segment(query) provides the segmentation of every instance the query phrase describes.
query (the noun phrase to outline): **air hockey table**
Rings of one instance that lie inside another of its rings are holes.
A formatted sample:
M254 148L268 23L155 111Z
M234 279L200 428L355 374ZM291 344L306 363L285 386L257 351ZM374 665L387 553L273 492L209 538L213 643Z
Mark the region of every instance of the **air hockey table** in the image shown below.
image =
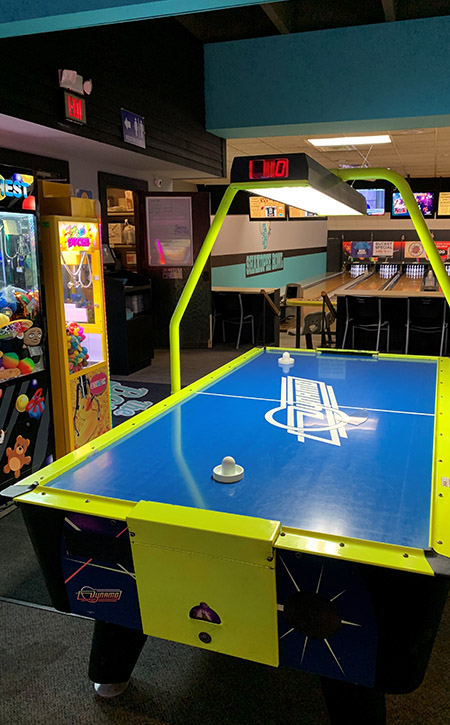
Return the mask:
M450 359L333 350L306 351L256 348L39 472L14 488L56 609L96 619L90 666L90 679L103 686L128 682L147 634L270 665L285 665L360 687L365 693L409 692L422 682L447 593L450 573L450 437L448 414L450 403ZM213 479L212 471L228 455L244 468L242 480L224 484Z

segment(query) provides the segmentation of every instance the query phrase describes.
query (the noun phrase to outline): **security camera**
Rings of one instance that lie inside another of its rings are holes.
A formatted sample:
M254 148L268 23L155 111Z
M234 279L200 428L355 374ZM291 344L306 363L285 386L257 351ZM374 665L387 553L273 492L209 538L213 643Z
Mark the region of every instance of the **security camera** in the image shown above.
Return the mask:
M154 185L159 188L161 188L163 184L163 180L161 179L154 179Z

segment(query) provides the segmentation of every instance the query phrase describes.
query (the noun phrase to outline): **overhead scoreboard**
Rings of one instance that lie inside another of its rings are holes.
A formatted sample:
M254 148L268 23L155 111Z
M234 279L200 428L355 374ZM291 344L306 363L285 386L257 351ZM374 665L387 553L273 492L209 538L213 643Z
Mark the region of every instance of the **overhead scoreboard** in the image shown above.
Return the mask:
M296 154L247 156L234 158L231 173L231 184L241 185L247 192L265 196L269 198L309 212L321 214L366 214L367 208L365 198L349 185L345 183L337 176L304 153L294 153Z

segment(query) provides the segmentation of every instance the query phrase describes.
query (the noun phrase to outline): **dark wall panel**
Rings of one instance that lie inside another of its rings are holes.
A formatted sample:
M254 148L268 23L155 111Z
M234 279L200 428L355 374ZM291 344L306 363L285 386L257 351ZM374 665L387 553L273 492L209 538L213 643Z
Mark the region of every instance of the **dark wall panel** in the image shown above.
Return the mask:
M0 96L2 113L183 165L219 176L225 175L225 145L223 140L204 131L203 45L175 20L165 19L29 36L25 39L0 39L1 57L21 57L10 72L3 72L0 81ZM75 70L86 79L93 78L93 93L86 100L87 126L78 126L64 120L63 90L58 86L58 72L60 68ZM123 143L120 108L125 108L146 118L147 149L143 149Z

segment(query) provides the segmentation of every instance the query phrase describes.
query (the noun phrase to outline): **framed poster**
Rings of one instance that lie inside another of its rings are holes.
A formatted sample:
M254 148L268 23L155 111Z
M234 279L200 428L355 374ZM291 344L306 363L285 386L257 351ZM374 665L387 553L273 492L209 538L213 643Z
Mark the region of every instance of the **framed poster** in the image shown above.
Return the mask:
M177 266L193 266L192 212L192 201L190 197L163 196L159 197L146 197L147 243L147 257L149 265L162 267Z

